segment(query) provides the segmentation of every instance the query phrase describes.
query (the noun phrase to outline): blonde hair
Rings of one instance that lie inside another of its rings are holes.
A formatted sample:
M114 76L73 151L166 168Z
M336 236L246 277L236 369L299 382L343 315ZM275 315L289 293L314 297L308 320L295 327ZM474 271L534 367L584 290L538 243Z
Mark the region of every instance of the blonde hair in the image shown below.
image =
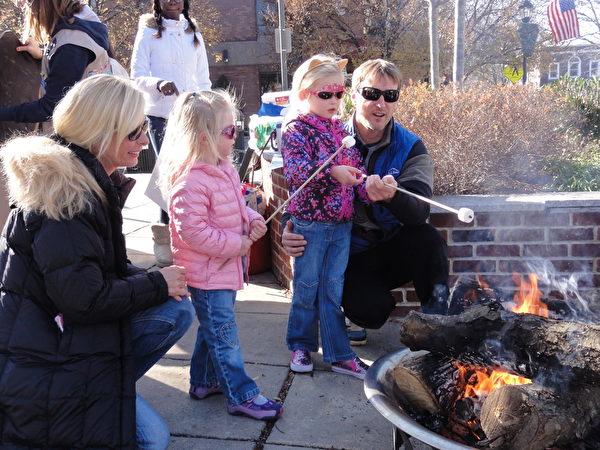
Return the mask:
M215 90L181 94L175 102L168 119L165 135L161 149L158 185L162 192L166 195L179 178L188 174L192 165L198 161L214 164L225 158L220 155L217 148L217 144L221 131L221 116L230 111L235 120L237 116L236 102L230 93L222 90ZM200 146L201 137L205 137L205 145Z
M0 150L3 169L6 178L10 202L25 210L37 212L55 220L71 219L78 214L93 211L94 195L104 202L106 198L104 193L91 173L71 150L46 137L40 136L16 137L6 143Z
M299 102L298 96L301 91L312 88L320 79L330 76L339 74L344 77L344 70L340 67L339 63L346 60L338 60L334 57L322 54L318 54L313 56L301 64L294 73L292 81L292 101L296 103Z
M354 70L352 78L352 90L358 89L360 85L365 79L373 77L386 76L392 78L397 84L399 89L402 80L402 76L399 68L394 64L388 61L381 59L376 59L372 60L368 60L363 63Z
M105 154L109 149L116 152L121 142L144 121L144 98L143 93L133 86L132 82L123 78L110 75L95 75L75 84L57 105L53 115L53 123L55 131L68 141L88 150L99 158Z
M23 33L23 39L24 41L31 37L41 43L50 41L49 40L60 19L70 19L75 14L83 11L83 4L78 0L31 0L26 2L25 9L26 18Z

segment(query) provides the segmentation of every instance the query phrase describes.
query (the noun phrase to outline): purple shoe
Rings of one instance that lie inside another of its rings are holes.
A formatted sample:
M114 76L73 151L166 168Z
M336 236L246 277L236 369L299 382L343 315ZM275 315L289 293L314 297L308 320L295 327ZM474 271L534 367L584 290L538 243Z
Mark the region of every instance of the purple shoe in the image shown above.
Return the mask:
M313 372L313 365L311 357L310 351L306 350L295 350L291 352L290 369L295 372L302 373Z
M189 395L192 399L199 400L203 399L211 395L217 394L221 394L222 392L219 384L211 387L196 386L190 385L189 391Z
M256 397L253 398L237 405L228 405L227 408L229 414L236 415L243 415L260 420L276 420L283 414L283 404L267 399L266 403L259 405L253 402Z

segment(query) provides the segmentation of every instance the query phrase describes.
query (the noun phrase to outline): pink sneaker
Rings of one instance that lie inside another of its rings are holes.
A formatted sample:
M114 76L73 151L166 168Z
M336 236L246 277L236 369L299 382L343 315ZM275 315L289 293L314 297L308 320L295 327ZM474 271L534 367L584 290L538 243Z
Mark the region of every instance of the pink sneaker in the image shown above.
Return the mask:
M331 363L331 367L332 371L339 373L353 376L362 380L365 378L366 372L369 368L369 366L363 362L360 358L356 357L353 359L348 361L344 361Z
M305 373L313 371L313 365L311 357L310 351L306 350L295 350L291 352L290 369L295 372L301 373Z
M200 400L205 398L211 395L218 394L222 394L222 392L219 384L211 387L196 386L190 385L189 391L189 395L192 399L196 400Z
M261 405L253 402L258 396L254 398L237 405L228 405L227 408L229 414L236 415L244 415L259 420L277 420L283 413L283 406L281 403L265 398L262 399L267 401Z

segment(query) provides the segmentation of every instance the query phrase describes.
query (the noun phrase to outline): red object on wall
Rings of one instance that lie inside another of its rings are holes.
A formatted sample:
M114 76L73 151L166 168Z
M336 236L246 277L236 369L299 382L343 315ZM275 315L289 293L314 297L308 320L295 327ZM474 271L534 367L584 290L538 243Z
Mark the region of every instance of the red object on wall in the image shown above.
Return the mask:
M272 265L271 258L271 254L270 235L268 231L264 236L254 243L251 247L249 268L248 273L252 275L264 272L270 269Z

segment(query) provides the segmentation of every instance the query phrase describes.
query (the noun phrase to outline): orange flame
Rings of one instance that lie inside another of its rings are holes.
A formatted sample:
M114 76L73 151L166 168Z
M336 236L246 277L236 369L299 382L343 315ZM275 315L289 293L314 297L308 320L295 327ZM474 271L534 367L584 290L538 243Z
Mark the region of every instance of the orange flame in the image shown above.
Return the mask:
M529 282L522 280L518 274L513 274L513 279L518 289L514 296L515 305L511 310L517 314L528 313L538 315L544 317L549 317L549 314L547 305L541 301L542 292L537 289L537 283L538 277L534 274L529 274Z
M530 379L498 370L492 370L489 374L485 369L477 368L471 376L465 389L464 397L472 397L476 396L480 397L489 395L490 392L504 385L512 385L529 384L533 382Z

